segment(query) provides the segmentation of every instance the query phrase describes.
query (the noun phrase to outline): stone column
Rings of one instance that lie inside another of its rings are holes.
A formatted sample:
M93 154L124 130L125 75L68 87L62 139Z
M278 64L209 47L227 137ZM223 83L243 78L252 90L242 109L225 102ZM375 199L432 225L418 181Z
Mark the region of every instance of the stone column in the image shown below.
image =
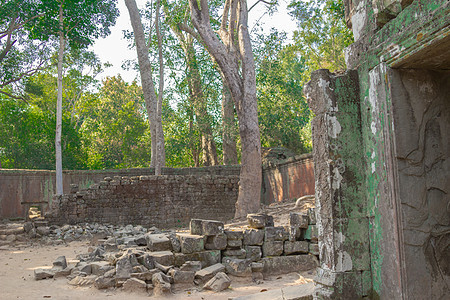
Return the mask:
M363 157L364 153L361 129L361 119L358 75L356 71L349 71L341 75L332 74L327 70L318 70L313 73L310 81L305 88L305 93L310 107L316 115L312 122L312 130L317 216L317 222L319 233L320 265L317 273L315 299L356 299L369 294L372 288L371 283L369 241L369 224L367 216L367 206L364 192L365 186L364 172L365 168Z

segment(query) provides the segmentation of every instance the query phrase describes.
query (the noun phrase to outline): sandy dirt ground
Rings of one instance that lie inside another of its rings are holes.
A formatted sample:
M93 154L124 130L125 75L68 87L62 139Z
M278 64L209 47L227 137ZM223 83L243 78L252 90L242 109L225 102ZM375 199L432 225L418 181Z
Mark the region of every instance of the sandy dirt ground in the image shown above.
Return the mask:
M34 277L34 270L38 268L50 268L55 258L65 255L69 263L76 264L76 254L87 253L89 242L74 241L68 244L54 245L44 245L25 243L14 243L10 245L4 245L0 247L0 300L24 299L28 300L41 299L75 300L102 299L149 299L149 294L136 294L124 292L119 289L111 290L99 290L94 287L78 287L69 285L66 278L49 279L36 281ZM161 298L151 296L152 299L162 299L179 300L183 299L204 300L228 300L229 298L277 289L291 285L297 285L312 281L314 275L314 271L294 273L267 278L260 284L253 283L251 278L247 279L231 277L232 281L231 287L224 291L217 293L210 291L199 291L191 286L190 289L175 286L173 295ZM290 211L296 211L293 203L286 203L270 208L275 218L275 222L278 226L285 221ZM235 220L232 227L238 227L246 221ZM305 203L302 207L298 207L299 211L311 206L310 203Z
M87 252L88 242L72 242L67 245L49 246L37 246L3 247L0 251L0 299L10 300L15 299L65 299L69 300L106 299L149 299L147 294L132 294L123 292L119 289L102 291L92 287L77 287L69 285L66 278L49 279L36 281L33 274L35 268L50 268L52 263L58 256L65 255L70 263L74 264L76 255ZM219 293L208 291L199 292L194 289L185 290L181 287L175 288L175 294L162 299L179 300L183 299L208 300L226 300L231 297L256 293L267 290L278 289L285 286L301 284L312 280L314 274L312 272L293 273L265 279L262 284L255 284L251 280L233 277L231 288ZM157 297L150 297L157 300Z

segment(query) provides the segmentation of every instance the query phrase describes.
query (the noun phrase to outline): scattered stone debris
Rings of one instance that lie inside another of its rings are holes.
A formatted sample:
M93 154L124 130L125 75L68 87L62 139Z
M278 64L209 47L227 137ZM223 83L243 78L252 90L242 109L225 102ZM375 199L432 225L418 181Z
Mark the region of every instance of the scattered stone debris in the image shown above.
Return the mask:
M171 294L176 286L183 286L199 290L206 289L218 292L228 288L234 277L252 278L255 283L261 283L266 275L283 274L295 271L304 271L316 268L318 264L317 253L317 230L312 218L306 214L290 212L288 225L274 227L273 217L266 214L253 214L248 216L248 225L244 228L225 228L224 223L220 221L192 219L189 232L178 232L130 225L120 226L93 224L65 225L60 227L46 224L42 221L26 223L22 230L28 234L36 228L36 235L45 237L50 241L65 242L82 239L88 239L92 241L87 253L77 255L75 265L69 264L63 255L54 260L52 269L35 269L35 279L39 280L56 277L67 277L70 285L83 286L93 286L99 289L121 289L128 292L158 295Z

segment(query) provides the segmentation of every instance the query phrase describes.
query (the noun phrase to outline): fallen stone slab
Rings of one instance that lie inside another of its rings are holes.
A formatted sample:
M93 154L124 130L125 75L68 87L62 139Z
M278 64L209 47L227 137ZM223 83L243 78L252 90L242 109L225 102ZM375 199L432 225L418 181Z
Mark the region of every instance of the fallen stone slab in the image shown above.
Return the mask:
M91 269L91 273L94 275L98 275L96 276L102 275L108 271L114 268L114 267L109 264L109 262L105 261L98 261L90 263Z
M147 285L145 281L135 278L131 278L124 282L122 287L123 291L127 292L142 293L147 293Z
M312 300L314 291L314 285L313 281L308 283L299 285L291 286L280 289L273 290L233 298L230 299L235 300Z
M223 272L225 271L225 267L222 263L218 263L211 266L205 268L195 273L195 283L197 284L201 284L209 280L213 277L219 272Z
M264 265L263 272L266 275L275 275L284 274L292 272L297 272L311 270L316 268L319 264L317 257L313 255L305 254L300 255L282 256L265 257L261 260Z
M114 287L116 282L115 278L111 277L100 276L96 278L94 282L94 286L98 289L105 289Z
M76 286L89 286L94 284L96 277L97 276L91 275L83 277L84 276L77 276L68 282L68 284Z
M170 240L166 234L158 234L148 233L144 236L147 242L147 248L151 251L171 251L172 249L172 244Z
M157 273L153 275L152 279L152 283L154 287L154 295L156 296L160 296L164 295L171 294L171 285L169 281L165 278L162 273Z
M53 278L55 273L54 270L50 269L36 269L35 268L34 273L35 280L40 280L49 278Z
M59 256L53 263L53 267L57 268L64 269L67 267L67 263L66 258L65 256Z
M200 261L188 261L186 262L180 266L180 270L183 271L192 271L196 272L201 270L202 269L202 265Z
M188 261L200 261L202 266L203 267L207 267L221 262L221 251L219 250L204 250L206 251L197 252L189 254L177 253L174 254L174 265L178 267L179 267Z
M169 266L174 264L174 254L170 251L158 251L156 252L150 252L149 255L155 263L156 262L157 262L162 265Z
M282 288L283 295L285 300L312 300L314 292L315 286L313 282L309 282L307 283L299 285L291 286L290 286Z
M216 292L218 292L222 291L226 289L231 285L231 281L229 277L224 273L223 272L219 272L205 284L203 288L205 289L212 290Z
M235 300L285 300L282 293L281 289L277 289L275 290L271 290L263 292L248 295L232 298L230 299Z
M173 282L176 283L188 283L193 284L195 276L196 271L184 271L173 269L171 269L168 274L173 278Z
M222 261L222 262L225 267L227 273L234 276L241 277L246 277L251 276L252 272L252 268L251 267L252 261L249 259L235 259L227 257L224 257Z

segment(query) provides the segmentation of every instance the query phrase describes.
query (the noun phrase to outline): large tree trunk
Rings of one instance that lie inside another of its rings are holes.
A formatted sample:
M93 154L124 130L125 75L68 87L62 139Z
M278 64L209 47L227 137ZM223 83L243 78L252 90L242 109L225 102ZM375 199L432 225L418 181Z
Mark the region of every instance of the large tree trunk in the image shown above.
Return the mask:
M222 136L223 140L223 165L233 165L238 164L237 150L236 143L236 129L234 107L233 102L230 91L226 85L226 82L222 75L223 84L222 97L222 126L223 132Z
M63 26L63 15L62 2L59 8L59 42L58 63L57 96L56 126L55 140L56 168L55 172L56 174L56 195L59 196L63 194L63 187L62 164L62 150L61 146L62 126L62 103L63 81L62 68L65 45L64 31Z
M163 77L160 80L160 87L159 96L156 95L155 88L152 77L152 67L148 55L149 53L141 20L135 0L125 0L125 3L129 12L135 39L136 47L141 78L141 83L150 125L151 141L151 166L155 168L155 175L161 175L161 167L165 165L165 153L164 138L161 119L162 105L162 91ZM162 66L161 65L162 55L160 55L160 74ZM158 45L160 42L160 37L158 35Z
M247 25L247 5L245 0L227 0L225 4L221 27L219 31L220 40L211 27L207 0L200 0L200 8L198 0L189 0L193 23L211 55L216 61L225 78L236 107L239 123L242 150L241 169L238 199L236 205L235 217L241 217L249 213L256 212L259 208L262 176L261 161L261 149L257 110L256 87L256 82L254 60Z

